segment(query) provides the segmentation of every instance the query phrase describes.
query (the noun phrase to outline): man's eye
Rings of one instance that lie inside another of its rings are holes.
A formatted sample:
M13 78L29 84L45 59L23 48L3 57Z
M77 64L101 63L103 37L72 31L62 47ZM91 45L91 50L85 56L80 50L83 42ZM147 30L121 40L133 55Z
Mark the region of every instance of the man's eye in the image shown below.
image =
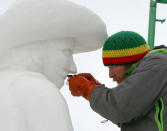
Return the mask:
M114 70L115 68L115 66L110 66L109 69Z

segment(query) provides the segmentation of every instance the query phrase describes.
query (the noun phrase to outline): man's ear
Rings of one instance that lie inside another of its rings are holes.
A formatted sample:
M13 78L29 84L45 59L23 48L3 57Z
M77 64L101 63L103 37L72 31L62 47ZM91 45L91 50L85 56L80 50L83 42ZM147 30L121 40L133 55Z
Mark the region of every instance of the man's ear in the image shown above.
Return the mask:
M133 65L131 64L126 64L128 65L124 65L126 70L127 70Z

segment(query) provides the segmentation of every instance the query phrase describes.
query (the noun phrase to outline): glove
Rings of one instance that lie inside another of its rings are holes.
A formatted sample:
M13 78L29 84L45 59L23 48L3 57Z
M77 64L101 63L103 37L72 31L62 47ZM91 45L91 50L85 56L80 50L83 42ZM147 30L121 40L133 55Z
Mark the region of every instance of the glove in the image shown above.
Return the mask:
M86 99L89 100L90 94L92 90L96 87L96 83L92 81L90 81L87 79L79 75L76 75L68 79L69 84L69 88L71 92L72 95L75 96L82 96Z
M102 84L97 80L89 73L81 73L77 75L80 76L81 76L85 78L90 81L94 82L96 85L100 86L104 86L106 85Z

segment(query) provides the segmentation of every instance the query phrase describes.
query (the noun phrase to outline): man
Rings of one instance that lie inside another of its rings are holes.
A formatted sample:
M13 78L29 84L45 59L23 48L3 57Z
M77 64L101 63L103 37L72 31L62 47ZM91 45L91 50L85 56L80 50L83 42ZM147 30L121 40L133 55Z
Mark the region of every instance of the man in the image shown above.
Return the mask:
M121 131L167 131L167 116L166 118L167 110L167 51L165 46L155 47L151 52L143 37L138 34L134 32L128 31L121 31L109 37L106 41L103 47L103 61L104 65L109 67L109 76L119 83L117 87L111 89L106 87L97 81L92 75L88 73L84 73L76 75L69 79L69 87L72 95L77 96L82 96L88 100L92 109L107 119L118 125L121 129Z

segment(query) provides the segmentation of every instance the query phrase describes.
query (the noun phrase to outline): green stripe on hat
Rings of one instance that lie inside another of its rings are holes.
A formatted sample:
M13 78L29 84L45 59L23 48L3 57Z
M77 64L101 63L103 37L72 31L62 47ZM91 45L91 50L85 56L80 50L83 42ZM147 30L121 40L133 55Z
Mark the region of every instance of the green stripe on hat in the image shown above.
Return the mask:
M103 47L103 50L117 50L124 49L135 48L139 46L144 45L146 42L144 38L138 34L134 32L130 31L123 31L119 32L109 37L106 41ZM112 47L111 45L112 43Z

